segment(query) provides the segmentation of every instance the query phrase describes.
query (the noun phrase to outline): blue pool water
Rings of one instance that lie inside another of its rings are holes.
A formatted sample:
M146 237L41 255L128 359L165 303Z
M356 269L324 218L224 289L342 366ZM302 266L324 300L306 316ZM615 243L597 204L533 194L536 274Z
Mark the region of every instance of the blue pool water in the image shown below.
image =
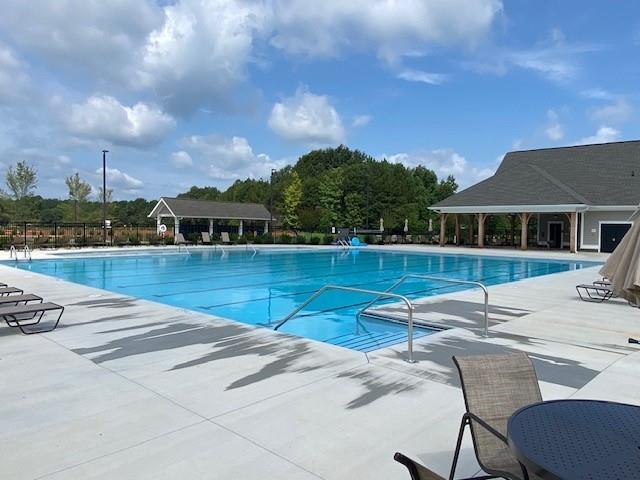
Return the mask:
M18 268L26 269L77 283L223 317L253 325L273 325L326 283L383 291L405 274L413 273L476 281L491 285L592 266L594 263L462 255L453 255L367 250L261 250L258 254L242 249L222 254L220 250L195 250L190 254L154 254L122 256L87 256L42 260L18 264ZM397 323L366 317L356 324L355 313L372 298L359 293L327 292L296 317L285 324L280 331L363 351L369 351L406 340L406 326ZM396 292L414 298L460 290L469 287L422 280L408 280ZM433 329L416 329L415 337L434 333Z

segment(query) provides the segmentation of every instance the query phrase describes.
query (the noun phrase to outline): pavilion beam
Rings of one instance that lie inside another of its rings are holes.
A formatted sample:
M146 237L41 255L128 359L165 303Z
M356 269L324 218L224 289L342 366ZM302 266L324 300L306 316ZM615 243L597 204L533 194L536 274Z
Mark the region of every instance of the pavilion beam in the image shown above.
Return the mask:
M478 216L478 245L479 249L484 247L485 225L486 216L488 216L484 213L479 213Z
M446 223L448 214L444 213L440 213L440 229L439 242L441 247L444 247L445 245Z
M570 228L570 253L576 253L577 249L577 212L572 212L565 215L569 218Z
M524 213L524 212L520 214L521 228L521 250L527 250L528 246L528 223L531 217L531 213Z
M177 237L180 231L180 218L178 217L174 217L174 243L177 243Z
M460 245L460 231L461 233L460 225L460 221L459 214L456 213L454 217L455 221L455 245L458 246Z
M238 234L239 237L243 236L244 230L243 220L241 218L239 221Z

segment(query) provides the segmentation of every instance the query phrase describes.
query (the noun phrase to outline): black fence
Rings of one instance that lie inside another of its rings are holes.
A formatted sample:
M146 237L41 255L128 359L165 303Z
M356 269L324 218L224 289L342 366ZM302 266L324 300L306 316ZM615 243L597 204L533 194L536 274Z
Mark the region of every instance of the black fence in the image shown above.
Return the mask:
M106 229L106 237L102 223L47 223L12 222L0 224L0 248L7 249L13 245L17 247L27 245L31 248L49 248L95 246L157 245L174 242L172 231L166 232L164 236L158 235L156 224L126 225L108 225Z

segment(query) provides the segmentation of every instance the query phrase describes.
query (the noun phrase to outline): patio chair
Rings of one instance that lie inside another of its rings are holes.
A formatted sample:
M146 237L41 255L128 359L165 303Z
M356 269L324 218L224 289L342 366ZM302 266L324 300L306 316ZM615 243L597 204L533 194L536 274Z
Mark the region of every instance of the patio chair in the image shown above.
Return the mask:
M231 241L228 232L221 232L221 242L224 244L231 244Z
M394 460L400 463L405 466L408 470L411 478L411 480L445 480L444 478L437 474L420 464L400 453L396 452L394 456Z
M601 303L607 301L613 297L615 293L610 284L597 283L591 284L582 284L576 285L576 290L578 293L581 300L589 302Z
M475 453L479 465L489 476L475 477L484 479L501 477L512 480L538 479L538 477L528 473L512 454L507 442L507 423L510 416L521 407L542 401L537 376L531 360L524 352L508 354L467 356L454 356L453 360L459 372L467 412L463 415L451 470L450 479L454 477L465 428L469 425Z
M411 234L407 234L406 236L405 234L405 243L413 243L413 239Z
M31 303L23 305L11 306L4 306L0 308L0 318L4 320L9 327L17 327L25 334L29 334L49 332L53 330L57 327L64 312L64 307L55 303L48 302L44 303ZM39 324L45 314L45 312L59 311L60 312L52 327L49 328L33 330L29 328L25 329L24 327L29 327Z
M15 287L2 287L4 288L0 288L0 297L9 296L7 295L16 294L23 294L24 292L23 290Z
M178 233L175 238L175 243L178 245L187 245L192 243L187 241L182 233Z
M43 300L42 297L32 294L25 294L21 295L9 295L0 297L0 308L7 306L16 306L20 304L27 304L31 302L38 302L42 303Z
M210 245L212 244L212 241L209 232L201 232L202 242L203 244Z

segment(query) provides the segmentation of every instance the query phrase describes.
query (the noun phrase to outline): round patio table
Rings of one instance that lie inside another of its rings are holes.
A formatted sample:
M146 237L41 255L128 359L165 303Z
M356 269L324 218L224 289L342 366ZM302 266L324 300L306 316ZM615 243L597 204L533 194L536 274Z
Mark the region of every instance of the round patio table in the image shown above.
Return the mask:
M589 400L558 400L539 403L524 407L515 412L508 421L508 443L513 452L529 473L544 479L563 480L584 480L629 479L640 478L640 407L612 402Z

